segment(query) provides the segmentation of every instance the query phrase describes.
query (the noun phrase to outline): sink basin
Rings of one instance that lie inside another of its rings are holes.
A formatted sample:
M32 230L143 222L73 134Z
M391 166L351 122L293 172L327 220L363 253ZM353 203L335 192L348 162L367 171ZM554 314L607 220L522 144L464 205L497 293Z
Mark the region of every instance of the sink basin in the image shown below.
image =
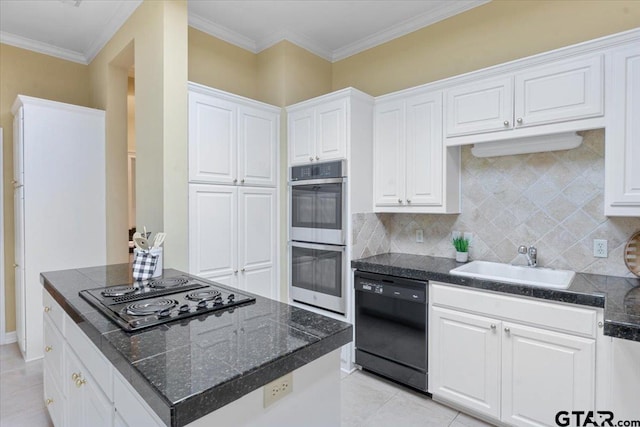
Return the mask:
M473 261L449 271L453 275L502 282L554 289L567 289L575 276L575 272L566 270L560 270L536 267L515 266L508 264L499 263L484 261Z

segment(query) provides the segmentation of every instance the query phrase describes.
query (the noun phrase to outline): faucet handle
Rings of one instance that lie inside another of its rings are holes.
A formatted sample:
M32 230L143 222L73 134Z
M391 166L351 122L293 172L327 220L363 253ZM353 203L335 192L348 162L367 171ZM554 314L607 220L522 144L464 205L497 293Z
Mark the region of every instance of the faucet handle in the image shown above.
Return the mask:
M521 254L527 254L528 252L528 248L524 245L522 245L518 247L518 253Z

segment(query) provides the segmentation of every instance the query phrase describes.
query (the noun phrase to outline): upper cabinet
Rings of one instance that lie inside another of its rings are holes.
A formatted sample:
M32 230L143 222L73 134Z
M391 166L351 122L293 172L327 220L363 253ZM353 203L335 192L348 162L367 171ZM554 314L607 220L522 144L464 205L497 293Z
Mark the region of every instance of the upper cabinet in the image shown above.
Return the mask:
M189 83L189 182L226 184L276 187L279 123L279 108L195 84Z
M372 104L372 98L367 95L352 88L349 88L287 107L288 120L289 164L295 165L344 159L348 159L349 146L357 129L353 129L353 119L360 113L359 102L364 100L364 104Z
M407 93L387 99L383 97L376 100L374 120L374 212L452 213L457 213L460 209L460 165L459 148L453 147L448 149L444 147L442 131L442 91L427 93Z
M614 216L640 216L640 157L640 44L636 43L609 53L607 60L607 71L610 75L607 88L607 116L605 154L605 215Z
M514 72L507 72L494 76L451 87L445 91L446 127L447 145L456 145L486 141L530 136L540 130L527 130L528 127L561 124L557 127L545 128L544 133L563 132L595 127L591 124L577 123L572 122L603 116L604 112L603 81L603 60L602 53L563 61L558 61ZM478 134L489 134L477 138Z

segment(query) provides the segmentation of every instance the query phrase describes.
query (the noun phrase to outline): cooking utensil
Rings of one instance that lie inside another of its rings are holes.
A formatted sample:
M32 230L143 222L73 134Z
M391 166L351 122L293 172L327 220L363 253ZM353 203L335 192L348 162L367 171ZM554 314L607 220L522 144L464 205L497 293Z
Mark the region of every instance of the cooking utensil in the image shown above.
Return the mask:
M640 277L640 230L631 236L626 245L624 251L624 260L627 267L633 274Z
M156 235L153 242L153 248L159 248L163 243L166 237L166 233L160 232L156 234Z
M133 242L134 240L134 245L139 249L143 249L137 244L136 239L137 238L142 238L142 236L140 232L135 232L132 236Z
M149 250L150 248L149 243L147 239L143 237L134 237L134 242L140 249L145 250Z

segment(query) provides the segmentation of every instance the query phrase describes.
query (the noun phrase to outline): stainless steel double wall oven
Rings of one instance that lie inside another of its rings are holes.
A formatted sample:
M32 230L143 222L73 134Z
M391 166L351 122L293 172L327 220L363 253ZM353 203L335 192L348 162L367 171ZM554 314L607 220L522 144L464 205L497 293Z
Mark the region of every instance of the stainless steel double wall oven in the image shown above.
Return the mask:
M289 237L290 241L290 277L289 289L292 300L344 314L346 309L346 277L347 201L346 161L336 161L323 163L295 166L290 169L289 195L290 217Z

